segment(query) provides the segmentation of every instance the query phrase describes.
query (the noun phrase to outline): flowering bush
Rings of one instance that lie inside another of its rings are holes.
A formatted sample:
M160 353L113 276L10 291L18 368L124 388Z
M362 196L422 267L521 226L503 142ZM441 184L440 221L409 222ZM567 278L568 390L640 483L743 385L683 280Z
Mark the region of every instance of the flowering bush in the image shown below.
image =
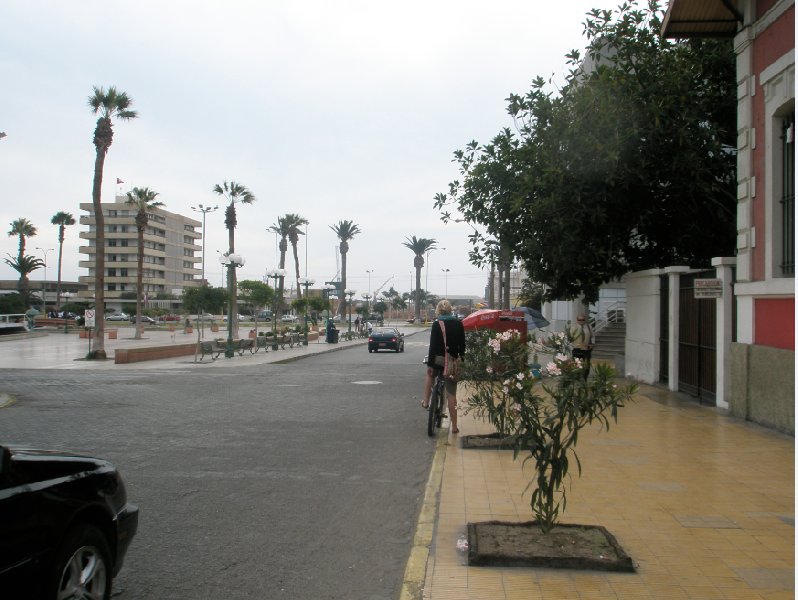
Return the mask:
M530 504L539 525L545 534L553 528L566 505L566 490L561 486L569 471L569 457L574 456L580 475L581 467L575 448L581 428L596 421L609 431L610 417L617 421L617 413L637 390L635 385L619 386L614 380L616 374L612 368L603 364L595 365L592 376L586 380L582 361L570 358L568 334L555 334L542 342L532 341L532 349L537 344L554 358L540 369L540 377L535 376L526 365L526 349L517 335L501 333L492 336L486 341L489 363L483 363L484 377L473 381L473 393L467 398L468 410L488 420L512 445L515 457L525 453L524 463L532 459L536 467Z

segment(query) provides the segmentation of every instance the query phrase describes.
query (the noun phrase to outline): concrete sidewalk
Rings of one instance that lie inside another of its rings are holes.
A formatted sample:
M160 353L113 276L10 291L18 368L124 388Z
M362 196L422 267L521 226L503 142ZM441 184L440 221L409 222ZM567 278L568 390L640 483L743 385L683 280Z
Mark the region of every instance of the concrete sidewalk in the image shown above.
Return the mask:
M460 418L460 435L442 436L425 501L437 507L432 519L423 514L402 598L417 597L433 600L542 599L550 600L573 599L710 599L769 600L794 598L794 438L732 418L717 409L702 407L659 388L642 385L635 402L619 411L619 421L608 432L582 431L577 449L584 473L578 478L575 465L568 487L568 505L562 523L605 525L635 562L636 574L526 568L468 567L465 552L458 550L458 540L465 538L467 523L493 520L528 521L533 519L525 489L532 471L513 459L511 451L460 449L459 436L493 431L490 426L469 416ZM425 527L432 530L427 556L421 547ZM424 579L413 587L413 560ZM438 496L435 479L441 482Z

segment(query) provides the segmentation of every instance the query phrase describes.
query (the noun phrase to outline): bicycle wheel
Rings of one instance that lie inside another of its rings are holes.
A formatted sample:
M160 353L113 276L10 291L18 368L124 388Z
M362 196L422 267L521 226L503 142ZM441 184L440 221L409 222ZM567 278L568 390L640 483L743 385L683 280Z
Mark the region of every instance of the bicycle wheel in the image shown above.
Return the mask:
M429 399L428 416L428 429L427 427L428 436L432 437L434 435L436 423L436 415L438 411L439 401L436 388L434 386Z
M441 380L436 387L437 389L437 404L438 408L436 412L436 427L441 428L444 411L445 395L445 390L443 382Z

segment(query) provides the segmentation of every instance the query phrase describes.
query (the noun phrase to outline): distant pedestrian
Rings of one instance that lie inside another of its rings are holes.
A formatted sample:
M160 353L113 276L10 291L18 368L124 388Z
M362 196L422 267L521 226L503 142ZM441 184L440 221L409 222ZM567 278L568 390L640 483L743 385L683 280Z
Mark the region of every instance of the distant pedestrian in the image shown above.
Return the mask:
M577 325L571 329L572 341L573 346L572 355L574 359L580 359L582 362L585 380L587 380L589 374L592 351L595 341L593 331L584 314L577 317Z

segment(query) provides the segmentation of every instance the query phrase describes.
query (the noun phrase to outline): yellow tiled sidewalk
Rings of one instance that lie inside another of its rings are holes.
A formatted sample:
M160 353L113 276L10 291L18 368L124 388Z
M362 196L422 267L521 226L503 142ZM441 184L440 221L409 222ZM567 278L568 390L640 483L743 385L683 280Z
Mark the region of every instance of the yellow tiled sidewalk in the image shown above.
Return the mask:
M619 421L607 433L595 429L582 431L577 449L583 467L581 479L574 470L563 522L606 526L634 561L637 573L613 573L533 568L468 567L456 542L465 536L467 523L491 520L527 521L533 519L525 487L529 480L510 451L460 449L458 437L492 431L490 426L469 416L460 419L460 435L449 435L445 453L437 519L426 570L423 598L430 600L546 599L621 600L656 599L704 599L770 600L794 598L794 438L729 417L718 410L678 401L675 396L653 386L642 386L634 402L619 411Z

